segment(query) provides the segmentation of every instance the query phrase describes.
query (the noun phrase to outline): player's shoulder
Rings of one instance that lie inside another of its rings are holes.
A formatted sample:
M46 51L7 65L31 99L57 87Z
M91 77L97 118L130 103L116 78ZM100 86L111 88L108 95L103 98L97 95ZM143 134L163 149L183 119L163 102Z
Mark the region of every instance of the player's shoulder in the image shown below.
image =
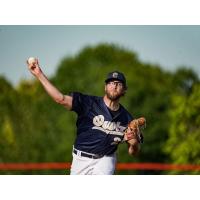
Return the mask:
M130 119L130 122L133 118L132 114L122 105L120 104L122 110L127 117L129 121Z
M82 93L83 92L78 92L74 91L76 92L70 92L69 95L73 98L79 98L83 99L87 101L88 100L100 100L101 97L96 96L88 94Z

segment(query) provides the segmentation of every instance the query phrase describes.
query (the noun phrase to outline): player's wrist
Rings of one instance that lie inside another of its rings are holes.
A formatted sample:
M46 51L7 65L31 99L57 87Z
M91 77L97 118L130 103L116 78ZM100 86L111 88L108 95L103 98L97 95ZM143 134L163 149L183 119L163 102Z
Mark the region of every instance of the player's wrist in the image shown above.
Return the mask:
M131 136L131 138L126 135L128 134L124 134L124 136L122 140L122 142L127 142L132 139L133 139Z
M42 81L46 79L47 79L47 78L44 73L43 73L41 69L40 70L40 71L34 75L41 81Z

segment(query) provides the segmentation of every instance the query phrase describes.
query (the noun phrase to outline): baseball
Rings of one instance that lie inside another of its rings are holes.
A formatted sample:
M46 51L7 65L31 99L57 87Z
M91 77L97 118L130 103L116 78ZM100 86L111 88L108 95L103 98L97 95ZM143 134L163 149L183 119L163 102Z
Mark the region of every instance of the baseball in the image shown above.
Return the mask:
M37 62L37 59L33 57L29 57L31 58L28 58L28 62L29 64L33 64Z

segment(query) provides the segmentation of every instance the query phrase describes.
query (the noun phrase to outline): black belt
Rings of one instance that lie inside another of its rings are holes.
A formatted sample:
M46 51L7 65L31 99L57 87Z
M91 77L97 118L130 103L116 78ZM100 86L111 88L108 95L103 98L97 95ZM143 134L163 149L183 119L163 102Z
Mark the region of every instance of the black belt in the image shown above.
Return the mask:
M93 154L94 155L88 154L85 152L79 151L81 153L79 155L83 157L86 157L94 159L98 159L103 157L103 155ZM77 156L78 155L78 150L74 149L73 150L73 154L74 152Z

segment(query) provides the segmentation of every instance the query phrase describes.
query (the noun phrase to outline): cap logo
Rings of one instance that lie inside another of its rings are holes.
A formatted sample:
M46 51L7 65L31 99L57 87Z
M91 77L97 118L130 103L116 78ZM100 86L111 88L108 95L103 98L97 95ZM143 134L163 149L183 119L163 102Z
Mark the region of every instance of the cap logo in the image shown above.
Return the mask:
M118 77L118 73L116 72L115 72L112 74L113 78L117 78Z

